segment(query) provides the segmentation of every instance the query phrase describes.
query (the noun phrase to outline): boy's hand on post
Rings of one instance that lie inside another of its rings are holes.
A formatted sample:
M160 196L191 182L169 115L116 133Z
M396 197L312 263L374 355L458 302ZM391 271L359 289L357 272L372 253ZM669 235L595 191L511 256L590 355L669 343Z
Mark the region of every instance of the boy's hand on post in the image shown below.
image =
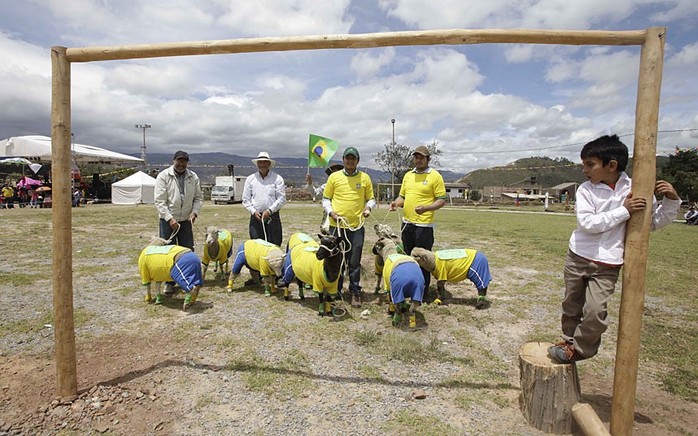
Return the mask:
M680 198L677 193L672 184L663 180L657 180L655 186L655 194L660 194L672 200L679 200Z
M642 211L646 206L646 199L642 198L633 198L632 191L627 197L623 204L623 205L628 211L631 214Z

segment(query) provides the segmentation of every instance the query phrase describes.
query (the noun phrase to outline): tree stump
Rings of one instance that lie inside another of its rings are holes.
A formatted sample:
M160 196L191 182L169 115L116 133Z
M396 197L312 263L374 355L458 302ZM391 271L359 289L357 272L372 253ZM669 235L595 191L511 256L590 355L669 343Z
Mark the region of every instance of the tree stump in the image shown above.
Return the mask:
M581 398L579 381L576 364L557 364L547 355L547 348L553 344L545 342L527 342L519 349L519 358L521 393L519 400L521 410L528 423L541 431L558 434L571 433L573 422L572 408Z

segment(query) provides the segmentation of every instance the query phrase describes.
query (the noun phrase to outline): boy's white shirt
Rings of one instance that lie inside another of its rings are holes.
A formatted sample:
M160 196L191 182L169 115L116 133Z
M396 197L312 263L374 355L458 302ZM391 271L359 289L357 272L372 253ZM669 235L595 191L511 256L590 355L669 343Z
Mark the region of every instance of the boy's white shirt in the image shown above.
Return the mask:
M569 246L570 250L576 254L587 259L611 265L622 265L623 261L626 224L630 214L623 204L631 190L631 179L622 171L614 189L603 183L593 184L588 181L581 184L577 190L575 207L577 220L577 228L570 237ZM672 200L664 197L659 207L653 196L652 205L653 209L651 230L656 230L672 222L678 213L681 200Z

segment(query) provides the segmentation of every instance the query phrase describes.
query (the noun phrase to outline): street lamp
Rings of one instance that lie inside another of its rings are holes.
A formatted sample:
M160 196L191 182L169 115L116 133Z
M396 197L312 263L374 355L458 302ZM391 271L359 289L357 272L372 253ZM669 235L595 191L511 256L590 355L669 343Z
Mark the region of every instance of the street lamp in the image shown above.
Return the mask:
M146 129L151 128L152 126L148 124L135 124L135 128L142 129L143 131L143 144L141 150L141 159L143 160L143 164L144 168L147 166L146 147Z
M395 154L395 120L396 122L395 118L391 119L392 127L391 153ZM395 167L394 156L393 159L393 164L391 170L391 201L395 199L394 192L394 175Z

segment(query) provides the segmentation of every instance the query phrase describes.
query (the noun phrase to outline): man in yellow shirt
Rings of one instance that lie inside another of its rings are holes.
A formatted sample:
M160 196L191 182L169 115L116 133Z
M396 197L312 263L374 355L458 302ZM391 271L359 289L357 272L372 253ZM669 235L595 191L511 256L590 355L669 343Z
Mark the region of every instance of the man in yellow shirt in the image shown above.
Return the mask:
M343 153L343 170L332 173L329 177L323 193L323 207L330 218L330 233L339 236L342 240L347 261L349 274L349 290L352 295L351 301L352 307L361 307L361 288L360 284L361 260L365 233L364 222L376 204L371 179L367 174L357 169L360 158L359 151L354 147L347 147ZM338 288L341 292L344 275L340 273Z
M429 166L431 158L429 149L425 146L417 146L413 153L413 163L415 167L404 176L399 195L390 205L390 211L394 211L399 207L403 207L404 213L401 235L405 253L409 255L414 247L419 247L432 250L434 242L434 212L446 204L447 196L443 179L439 172ZM425 285L424 296L426 296L430 283L430 272L422 269Z

